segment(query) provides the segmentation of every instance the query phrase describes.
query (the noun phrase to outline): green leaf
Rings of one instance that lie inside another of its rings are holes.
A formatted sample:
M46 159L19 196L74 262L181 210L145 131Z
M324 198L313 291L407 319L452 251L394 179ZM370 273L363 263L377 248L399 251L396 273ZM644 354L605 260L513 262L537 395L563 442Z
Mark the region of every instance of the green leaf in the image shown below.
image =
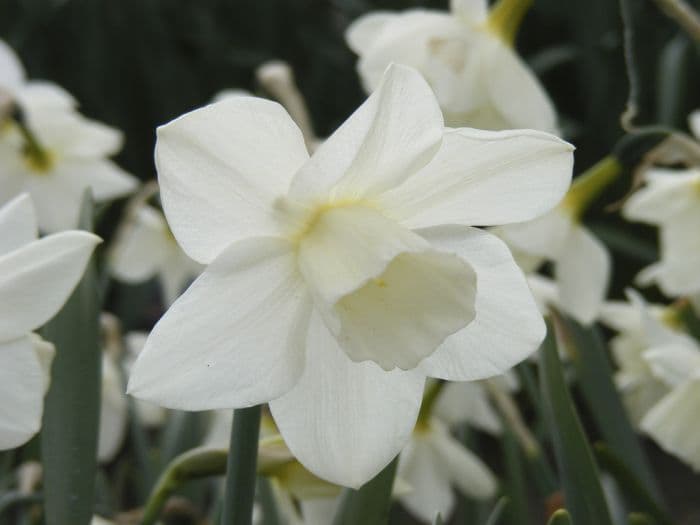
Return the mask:
M660 499L660 494L652 472L612 379L613 373L601 336L595 328L585 328L576 322L553 313L557 340L564 345L575 367L577 380L585 402L596 425L604 440L621 460L643 483L647 491L654 495L656 499Z
M391 504L391 495L398 462L398 456L378 474L358 490L346 489L343 494L340 504L333 521L333 525L386 525Z
M657 80L657 118L660 123L675 128L681 128L685 126L686 110L685 103L688 87L688 70L691 64L689 62L692 50L689 39L684 35L678 33L664 48L659 61Z
M649 516L645 514L641 513L630 513L628 517L628 525L655 525L654 520Z
M500 523L506 509L509 505L509 498L503 495L497 502L487 520L485 525L497 525ZM526 514L522 514L519 518L519 523L524 523L524 521Z
M82 279L62 309L41 331L43 337L55 344L56 354L52 368L52 382L45 401L41 438L46 524L51 525L85 525L90 522L93 512L101 387L101 352L99 340L99 315L101 308L99 303L96 271L93 257ZM81 211L80 227L88 231L92 229L92 199L86 192Z
M259 434L261 415L261 405L235 410L231 432L230 453L228 457L224 504L222 518L222 525L248 525L252 524L252 518L255 490Z
M601 467L612 475L624 496L629 508L638 511L642 511L652 517L660 525L673 525L673 522L638 478L609 446L603 443L595 443L594 448L595 454Z
M551 516L547 524L548 525L571 525L572 523L571 517L569 513L566 509L557 509Z
M552 441L565 495L566 504L570 511L574 522L580 524L612 525L611 519L600 482L598 469L566 385L551 324L548 324L548 332L540 353L541 383L543 406Z
M433 525L444 525L444 521L443 520L440 513L438 513L433 521Z

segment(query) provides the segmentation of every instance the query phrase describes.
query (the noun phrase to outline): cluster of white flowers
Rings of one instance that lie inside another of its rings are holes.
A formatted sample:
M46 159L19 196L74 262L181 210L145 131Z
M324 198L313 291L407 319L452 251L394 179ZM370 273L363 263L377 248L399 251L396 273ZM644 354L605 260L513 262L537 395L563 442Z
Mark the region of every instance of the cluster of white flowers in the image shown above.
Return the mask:
M215 410L205 447L227 447L233 409L268 404L261 442L281 446L291 460L273 473L275 498L292 523L328 523L338 504L338 486L360 488L399 455L394 495L413 516L426 522L452 514L456 501L453 488L473 499L491 500L498 490L496 474L452 432L459 424L498 437L508 416L493 410L490 395L508 396L520 386L510 369L533 354L546 336L544 317L554 307L585 326L600 321L619 333L611 341L616 383L635 427L694 468L700 470L700 442L696 438L694 414L700 409L700 346L680 320L678 304L649 306L635 289L628 292L628 302L606 301L612 268L611 254L582 221L590 202L623 169L615 159L604 160L571 184L574 147L559 136L556 112L542 86L511 46L523 9L503 0L489 10L486 0L452 0L450 13L426 10L369 13L355 21L345 35L369 98L326 139L318 138L289 66L275 61L258 69L258 83L280 103L235 90L158 128L155 155L158 179L143 185L108 159L122 147L120 132L78 114L76 101L57 85L29 80L13 51L0 40L0 406L0 450L21 446L40 430L44 395L49 387L54 346L33 333L59 311L77 285L100 238L75 229L86 189L100 202L131 195L104 259L108 276L132 285L158 278L166 311L150 332L121 333L117 318L104 314L98 460L111 463L125 444L130 414L149 430L165 424L169 410ZM624 203L623 217L659 227L661 259L638 275L639 284L655 284L685 309L700 297L700 167L688 161L683 167L653 166L642 173L645 184ZM700 129L700 115L693 115L691 128Z

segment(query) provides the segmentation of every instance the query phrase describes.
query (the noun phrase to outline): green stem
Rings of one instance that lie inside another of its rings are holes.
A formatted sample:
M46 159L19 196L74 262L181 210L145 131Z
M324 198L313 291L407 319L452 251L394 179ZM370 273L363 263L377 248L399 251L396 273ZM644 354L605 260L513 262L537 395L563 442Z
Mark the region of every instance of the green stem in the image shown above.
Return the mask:
M518 30L525 15L533 3L533 0L499 0L490 11L487 23L488 28L500 37L503 42L508 46L513 47Z
M427 423L430 417L435 404L446 383L444 380L436 380L435 382L429 383L425 391L417 420L417 424Z
M576 218L580 217L594 199L610 184L622 173L622 165L616 157L610 155L605 157L574 180L570 189L564 199L563 204L573 213Z
M227 466L227 474L224 505L222 517L222 525L251 525L255 492L256 472L259 434L261 415L261 406L257 406L235 410L231 433L230 450Z

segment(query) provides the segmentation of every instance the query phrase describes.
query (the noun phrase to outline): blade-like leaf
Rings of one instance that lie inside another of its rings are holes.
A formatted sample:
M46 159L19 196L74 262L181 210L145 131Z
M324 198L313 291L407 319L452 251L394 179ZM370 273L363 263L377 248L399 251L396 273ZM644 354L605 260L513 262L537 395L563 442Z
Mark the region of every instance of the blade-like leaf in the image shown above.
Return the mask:
M396 458L371 480L357 490L347 488L343 493L341 502L334 518L333 525L383 525L387 523L388 515L391 504L391 494L399 458Z
M659 501L660 495L653 474L630 422L617 390L612 380L613 371L607 357L601 336L595 328L585 328L574 321L554 313L556 334L558 342L567 347L567 352L576 369L576 376L585 402L604 440L621 460L642 482L648 491Z
M549 324L547 336L542 347L540 357L542 399L565 495L566 505L575 523L603 525L613 525L600 482L598 469L566 385L551 324Z
M509 498L503 495L497 502L487 520L485 525L497 525L501 523L501 519L504 515L504 511L506 510L509 505ZM525 515L520 516L521 523L524 523Z
M99 305L96 270L93 258L80 282L62 309L42 330L42 336L56 346L56 354L52 368L52 381L45 400L41 439L46 524L51 525L87 525L92 518L95 493L95 480L101 388L101 351L99 341ZM92 229L92 199L86 194L81 213L80 227L88 231Z

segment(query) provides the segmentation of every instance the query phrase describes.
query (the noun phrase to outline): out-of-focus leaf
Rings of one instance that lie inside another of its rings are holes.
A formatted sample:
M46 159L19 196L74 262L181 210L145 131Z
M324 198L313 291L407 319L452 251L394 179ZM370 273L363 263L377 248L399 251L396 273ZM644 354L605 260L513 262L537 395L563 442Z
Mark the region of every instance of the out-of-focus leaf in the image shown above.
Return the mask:
M568 391L558 353L552 325L548 323L548 332L540 353L540 372L543 403L565 495L566 505L570 512L575 523L603 525L613 525L600 482L599 473L591 450Z
M487 520L484 525L497 525L501 523L501 519L504 515L505 510L509 507L510 501L508 497L502 496L497 502ZM526 514L524 514L519 517L519 523L525 523L525 518Z
M687 71L689 67L689 58L692 48L688 39L685 35L679 34L665 46L659 60L657 79L657 119L659 123L675 128L682 128L685 124L685 101L687 94Z
M262 476L258 476L257 485L257 491L258 499L262 512L262 521L261 525L281 525L280 514L271 485L270 480Z
M226 472L226 481L222 514L222 525L250 525L252 521L253 507L254 503L261 411L261 405L236 410L234 414Z
M357 490L347 489L343 492L341 501L333 521L333 525L382 525L386 524L391 504L391 494L399 458L395 458L392 462L387 465L384 469L371 480Z
M551 515L547 525L571 525L572 523L571 517L567 510L563 509L558 509Z
M515 523L522 520L524 524L528 513L528 498L526 486L523 459L520 445L510 429L505 426L501 439L501 443L506 471L503 486L505 497L500 499L494 511L505 514L507 518L504 522ZM500 505L501 503L507 501L508 505ZM490 518L488 523L491 523Z
M641 513L631 513L628 517L628 525L655 525L654 520L649 516L645 514Z
M576 369L576 375L583 397L596 424L605 441L620 459L640 480L651 494L660 500L660 493L653 474L629 419L612 379L613 375L612 367L608 360L602 339L596 328L585 328L576 322L555 313L553 317L558 344L564 345Z
M179 411L171 411L161 439L161 465L165 465L169 463L177 456L201 444L203 438L202 423L203 413Z
M46 524L51 525L86 525L90 522L93 512L101 388L101 356L98 315L101 309L98 298L97 279L93 256L82 279L62 309L42 330L42 336L56 346L56 354L52 368L52 381L45 400L41 439ZM81 210L80 228L92 230L92 198L86 193Z
M621 490L630 509L643 512L654 518L658 525L673 525L673 522L640 480L609 446L603 443L596 443L594 447L595 454L601 467L612 475Z

